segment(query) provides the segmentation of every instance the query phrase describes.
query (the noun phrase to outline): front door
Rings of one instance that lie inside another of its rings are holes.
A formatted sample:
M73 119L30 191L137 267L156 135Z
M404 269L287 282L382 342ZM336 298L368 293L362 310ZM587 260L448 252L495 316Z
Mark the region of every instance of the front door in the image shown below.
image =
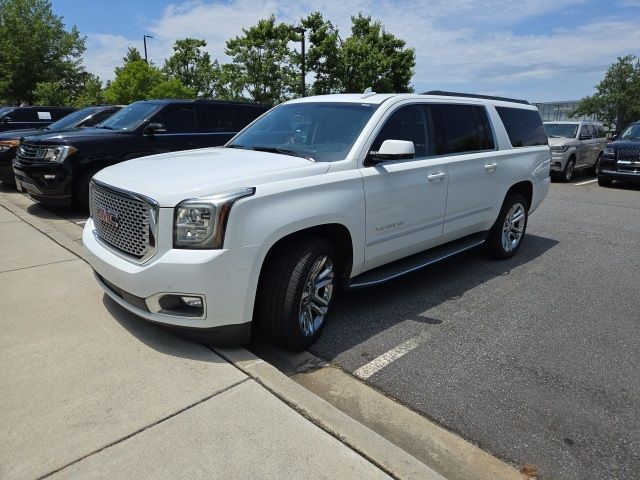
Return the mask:
M199 131L198 123L196 117L196 110L194 107L185 106L181 107L177 107L161 113L151 120L151 123L160 123L165 127L166 131L162 133L156 133L149 135L145 135L147 142L147 148L154 153L161 153L198 148L201 144L202 137Z
M447 194L448 172L445 158L433 158L433 137L430 126L428 109L424 105L412 104L399 107L388 116L369 150L377 151L384 140L392 139L413 141L417 157L411 160L389 161L373 166L362 167L366 208L366 226L365 269L369 269L435 246L441 241Z

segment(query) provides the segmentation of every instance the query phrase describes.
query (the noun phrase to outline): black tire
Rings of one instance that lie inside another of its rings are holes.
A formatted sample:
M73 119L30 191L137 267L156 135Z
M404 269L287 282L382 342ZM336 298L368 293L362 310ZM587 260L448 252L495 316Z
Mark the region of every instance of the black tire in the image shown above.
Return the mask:
M512 257L519 249L524 239L528 220L528 212L529 206L524 196L518 193L512 192L506 196L497 219L492 227L488 236L484 244L484 251L488 256L498 259L506 259ZM503 230L505 226L505 221L507 216L513 207L518 204L522 207L524 215L522 230L517 244L509 250L503 245Z
M574 176L576 160L574 156L571 156L567 161L567 162L563 171L562 172L561 178L563 182L569 182Z
M300 238L279 247L269 258L262 273L256 302L255 319L260 332L268 339L279 345L292 350L304 350L316 341L326 323L336 291L336 281L335 274L336 258L333 247L327 240L319 238ZM323 319L317 329L312 333L305 334L300 319L303 309L303 294L308 287L313 266L324 257L330 259L333 273L331 280L330 296Z
M95 174L101 170L100 168L96 169L89 170L81 174L76 181L73 194L73 201L78 207L87 212L89 211L89 184L91 179Z
M598 184L603 187L610 187L612 184L612 179L608 178L609 177L598 176Z

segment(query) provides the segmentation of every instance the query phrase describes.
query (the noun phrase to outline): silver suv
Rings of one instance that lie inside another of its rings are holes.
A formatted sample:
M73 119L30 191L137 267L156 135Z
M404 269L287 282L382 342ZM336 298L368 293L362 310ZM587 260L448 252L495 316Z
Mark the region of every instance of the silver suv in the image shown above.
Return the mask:
M544 126L552 153L551 176L560 178L564 181L570 181L573 177L576 169L586 169L595 173L607 141L604 127L597 123L585 121L556 121L552 122L544 122Z

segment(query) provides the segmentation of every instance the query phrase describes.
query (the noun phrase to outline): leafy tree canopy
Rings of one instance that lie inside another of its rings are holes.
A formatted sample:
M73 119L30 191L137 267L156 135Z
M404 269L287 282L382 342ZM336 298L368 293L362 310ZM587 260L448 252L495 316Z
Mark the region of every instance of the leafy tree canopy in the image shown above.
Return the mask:
M592 116L607 125L615 125L616 131L620 131L630 122L640 118L640 59L634 55L629 55L622 57L618 57L616 62L610 66L601 82L595 86L596 93L581 100L572 116L580 116L585 115Z
M49 0L0 0L0 76L0 98L7 103L33 102L37 84L62 82L68 84L72 83L82 71L82 55L85 50L85 38L81 36L75 26L66 32L62 18L54 14ZM56 86L51 85L38 89L41 96L47 88L51 95Z

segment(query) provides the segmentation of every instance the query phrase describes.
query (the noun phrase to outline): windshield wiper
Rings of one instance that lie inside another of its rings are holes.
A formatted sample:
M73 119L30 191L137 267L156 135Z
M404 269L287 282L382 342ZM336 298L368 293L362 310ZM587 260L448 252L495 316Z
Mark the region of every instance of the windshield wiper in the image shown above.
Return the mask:
M316 162L313 158L309 156L294 150L279 147L271 146L254 146L250 148L256 151L260 151L272 153L277 153L282 154L304 158L313 162Z
M106 125L102 125L94 127L97 128L106 129L115 130L114 128Z
M236 144L228 144L230 145L225 145L224 148L231 148L246 149L250 149L252 148L244 145Z

